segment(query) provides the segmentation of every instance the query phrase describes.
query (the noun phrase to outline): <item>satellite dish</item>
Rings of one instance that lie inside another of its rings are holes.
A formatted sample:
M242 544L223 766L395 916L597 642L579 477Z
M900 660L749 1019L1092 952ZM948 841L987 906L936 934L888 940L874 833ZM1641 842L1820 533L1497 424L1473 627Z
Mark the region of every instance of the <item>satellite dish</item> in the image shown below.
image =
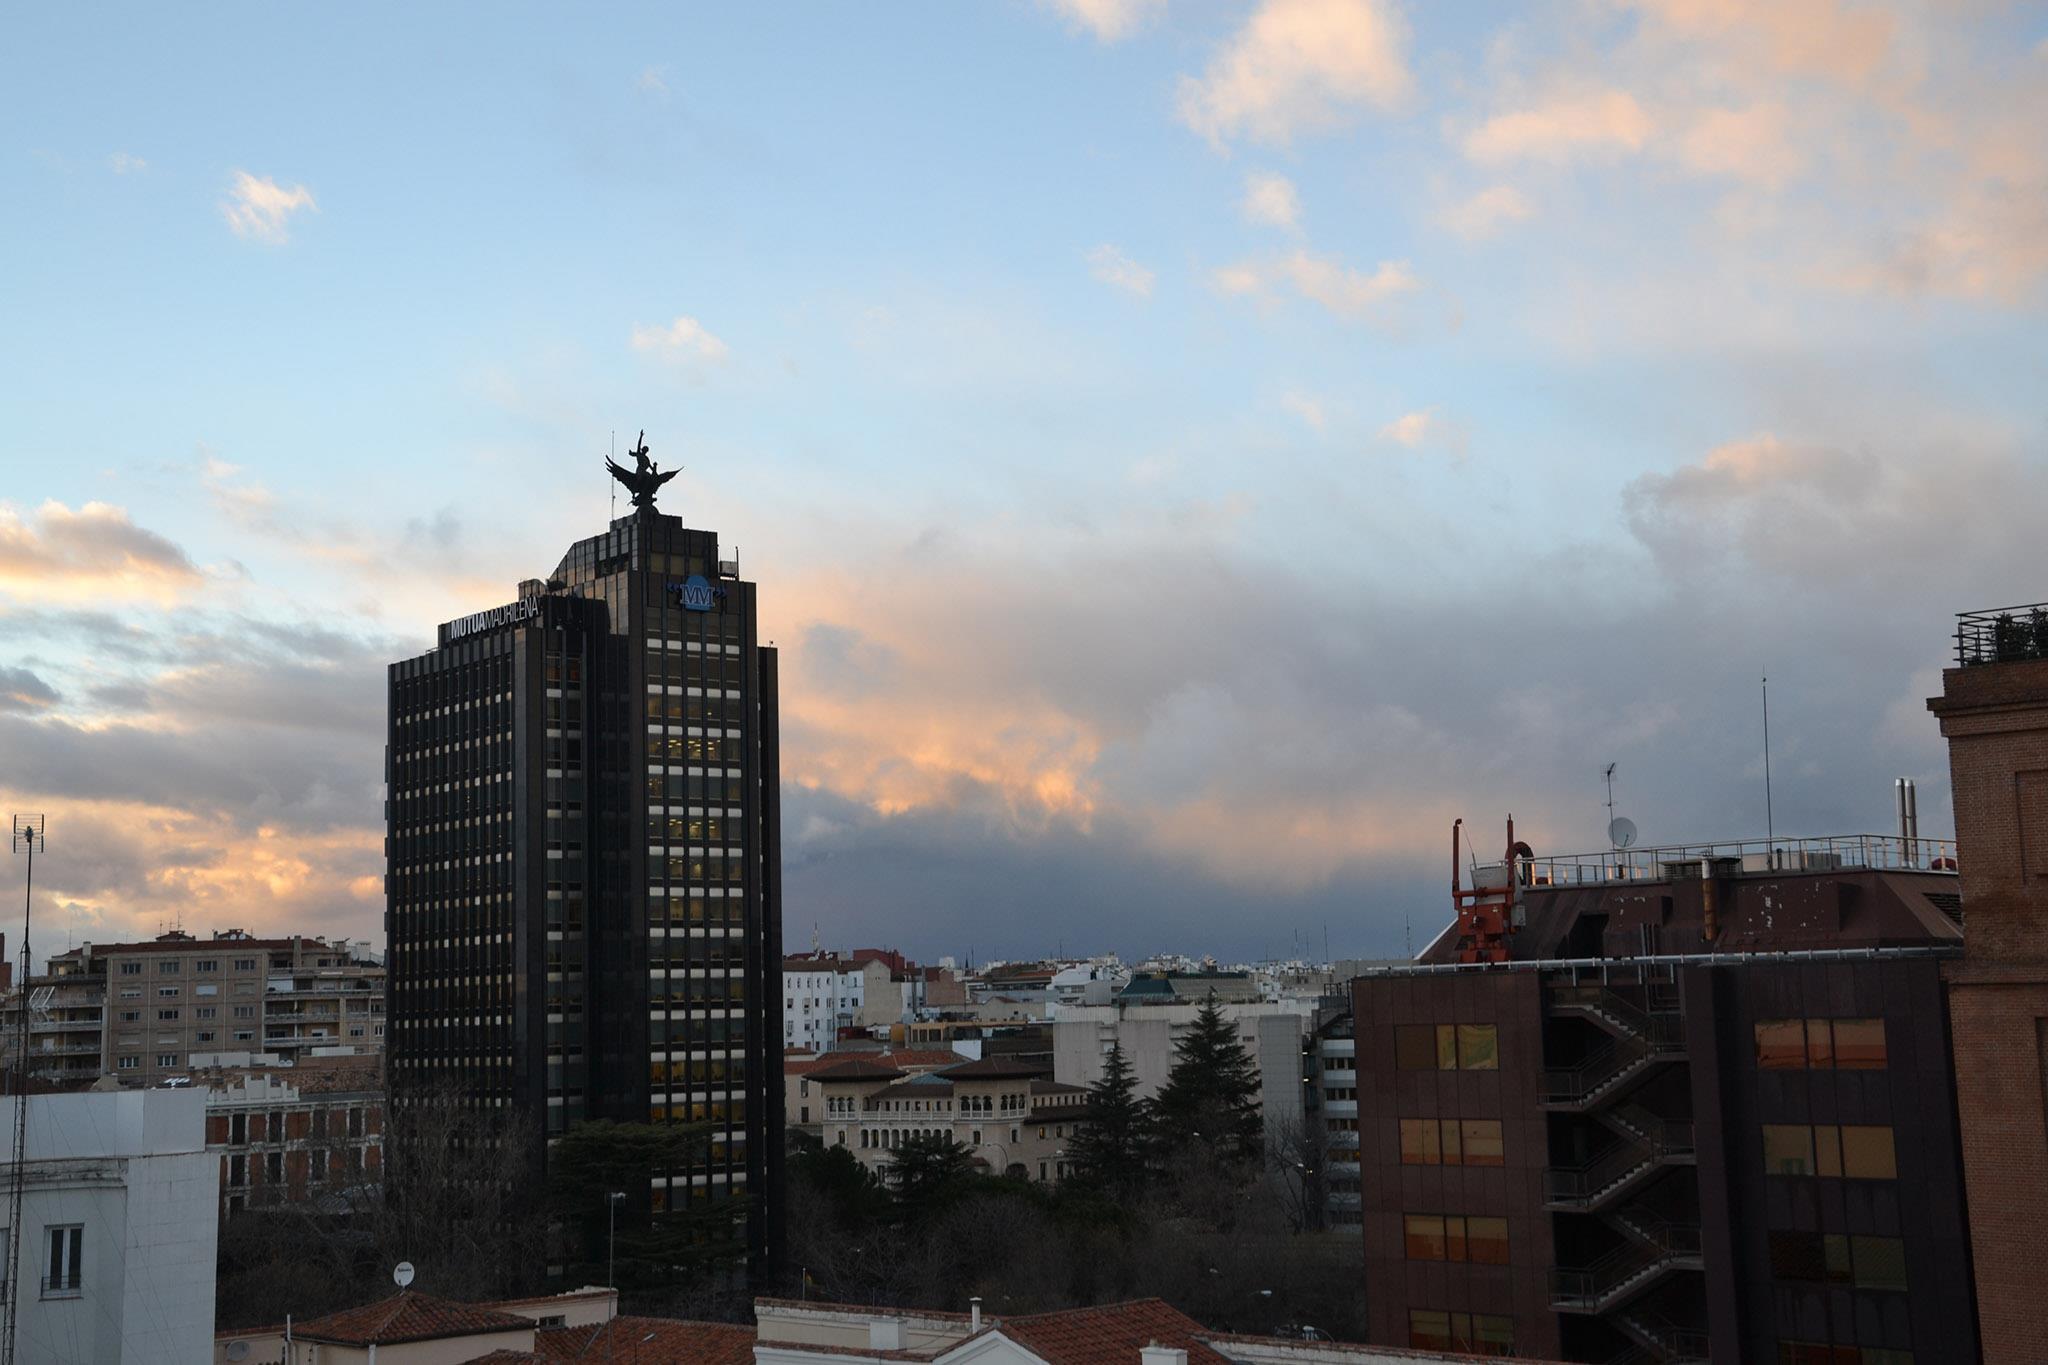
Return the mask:
M231 1362L239 1362L245 1360L249 1353L249 1344L245 1341L234 1341L227 1344L225 1351L226 1359Z
M399 1288L404 1289L412 1283L415 1277L415 1268L409 1261L399 1262L393 1271L393 1279Z
M1611 845L1617 849L1625 849L1632 846L1638 836L1637 825L1626 816L1616 818L1611 821L1608 829Z

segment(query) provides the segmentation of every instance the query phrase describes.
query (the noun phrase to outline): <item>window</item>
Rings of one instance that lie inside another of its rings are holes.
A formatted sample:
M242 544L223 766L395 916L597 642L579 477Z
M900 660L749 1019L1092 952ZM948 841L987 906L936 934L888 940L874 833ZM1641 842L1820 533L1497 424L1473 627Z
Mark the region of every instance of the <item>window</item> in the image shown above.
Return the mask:
M159 975L178 975L181 970L181 963L174 959L166 959L159 962Z
M1779 1344L1778 1365L1913 1365L1914 1357L1911 1351L1906 1350L1798 1341L1781 1340Z
M236 1005L232 1007L234 1019L246 1019L254 1017L254 1007L250 1005Z
M1423 1310L1410 1310L1410 1346L1419 1350L1457 1351L1486 1356L1507 1356L1512 1349L1512 1321L1506 1316Z
M216 1018L218 1013L217 1007L213 1006L195 1007L195 1018L202 1020L211 1020Z
M1887 1051L1883 1019L1845 1019L1833 1021L1835 1069L1884 1069L1887 1064Z
M48 1256L43 1286L44 1297L74 1297L81 1292L82 1224L46 1227Z
M195 962L195 971L202 973L213 973L219 970L219 960L208 960L199 960Z
M257 964L256 960L252 958L240 958L234 960L233 969L238 972L256 971Z
M1507 1264L1507 1224L1504 1218L1409 1214L1404 1216L1405 1257L1410 1260Z
M121 1056L117 1063L118 1069L126 1070L139 1068L140 1061L139 1056Z
M1401 1165L1422 1165L1504 1166L1504 1145L1501 1122L1497 1120L1405 1119L1399 1121Z
M124 1010L119 1012L119 1020L124 1023L140 1023L143 1013L139 1010Z
M1883 1019L1782 1019L1758 1021L1755 1027L1757 1062L1760 1069L1834 1069L1857 1070L1883 1069L1888 1064Z
M229 1159L228 1184L230 1188L240 1189L246 1187L248 1180L247 1157L242 1154L234 1154Z
M1767 1173L1782 1175L1815 1175L1812 1130L1808 1125L1768 1125L1763 1125L1764 1159Z
M182 1014L178 1008L160 1008L157 1012L157 1019L161 1022L177 1022Z
M272 1151L265 1154L264 1174L266 1184L274 1185L281 1184L284 1178L283 1169L283 1153L279 1151Z
M120 964L120 971L122 975L140 975L142 971L142 964L138 961L125 961Z
M1469 1025L1446 1025L1402 1025L1396 1027L1396 1065L1399 1070L1498 1070L1497 1026L1491 1024Z
M177 986L164 986L157 989L157 998L162 999L178 999L181 995L181 988Z
M1766 1174L1802 1176L1844 1177L1856 1179L1896 1179L1897 1171L1892 1128L1888 1126L1762 1125Z
M237 1113L230 1116L230 1127L229 1142L238 1145L245 1144L247 1140L247 1115L243 1113Z
M177 1054L157 1054L156 1065L161 1068L175 1068L178 1064Z

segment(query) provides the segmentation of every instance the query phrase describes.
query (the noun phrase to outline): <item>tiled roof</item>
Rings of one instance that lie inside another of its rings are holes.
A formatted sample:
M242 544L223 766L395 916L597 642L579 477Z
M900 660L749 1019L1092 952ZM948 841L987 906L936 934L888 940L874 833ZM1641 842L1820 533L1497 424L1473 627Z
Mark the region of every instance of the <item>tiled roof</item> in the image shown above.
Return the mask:
M1189 1365L1227 1365L1226 1358L1200 1340L1201 1325L1157 1298L1104 1306L1001 1319L998 1325L1003 1334L1053 1365L1135 1365L1144 1347L1154 1344L1187 1350Z
M942 1074L948 1079L956 1081L1036 1078L1047 1076L1049 1068L1041 1065L1021 1063L998 1057L977 1060L946 1068Z
M948 1049L899 1049L866 1051L844 1050L812 1055L785 1056L784 1071L786 1076L814 1076L819 1071L848 1060L862 1060L903 1069L943 1067L960 1061L960 1055Z
M341 1311L297 1325L294 1330L295 1337L349 1345L389 1344L531 1328L533 1319L478 1306L453 1302L405 1289L379 1302Z
M823 1081L864 1081L901 1079L906 1073L893 1067L879 1064L861 1057L853 1057L807 1072L809 1079Z
M1053 1081L1048 1079L1033 1080L1030 1088L1033 1095L1041 1095L1087 1093L1088 1087Z
M542 1329L535 1337L535 1359L547 1361L602 1361L610 1359L642 1362L646 1365L752 1365L756 1331L749 1325L628 1316L621 1316L602 1324Z

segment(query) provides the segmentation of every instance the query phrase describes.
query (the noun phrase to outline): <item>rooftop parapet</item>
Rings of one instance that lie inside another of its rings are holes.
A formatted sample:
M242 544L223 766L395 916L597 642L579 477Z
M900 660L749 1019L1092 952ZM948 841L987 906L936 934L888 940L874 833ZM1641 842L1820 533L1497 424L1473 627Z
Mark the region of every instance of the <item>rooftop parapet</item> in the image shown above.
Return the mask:
M1714 863L1716 875L1776 875L1829 872L1856 869L1953 873L1957 867L1955 841L1868 834L1728 841L1610 850L1604 852L1532 857L1521 862L1530 888L1668 881L1683 877L1699 878L1702 859ZM1483 886L1489 875L1502 879L1506 874L1499 864L1478 867L1475 879Z
M1956 636L1956 661L1959 668L2029 660L2048 659L2048 602L1958 613Z

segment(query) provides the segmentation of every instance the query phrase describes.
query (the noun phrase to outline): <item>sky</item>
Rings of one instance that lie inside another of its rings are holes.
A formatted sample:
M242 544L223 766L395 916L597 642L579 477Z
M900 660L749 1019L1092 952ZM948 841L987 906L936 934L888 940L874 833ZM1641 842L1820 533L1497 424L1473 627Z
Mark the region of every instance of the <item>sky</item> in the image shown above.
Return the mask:
M1507 814L1541 854L1605 846L1605 767L1645 843L1761 837L1766 827L1760 699L1768 675L1776 832L1889 832L1893 777L1918 779L1924 834L1950 831L1945 751L1930 715L1957 611L2048 599L2048 6L1969 0L1577 0L1513 5L1382 0L993 0L975 5L15 7L0 54L0 811L46 812L34 953L185 927L380 937L384 665L430 646L435 623L503 602L613 514L602 457L641 431L674 480L662 506L735 547L782 657L786 940L983 958L1054 953L1385 956L1424 943L1446 918L1449 828L1461 816L1490 853Z

